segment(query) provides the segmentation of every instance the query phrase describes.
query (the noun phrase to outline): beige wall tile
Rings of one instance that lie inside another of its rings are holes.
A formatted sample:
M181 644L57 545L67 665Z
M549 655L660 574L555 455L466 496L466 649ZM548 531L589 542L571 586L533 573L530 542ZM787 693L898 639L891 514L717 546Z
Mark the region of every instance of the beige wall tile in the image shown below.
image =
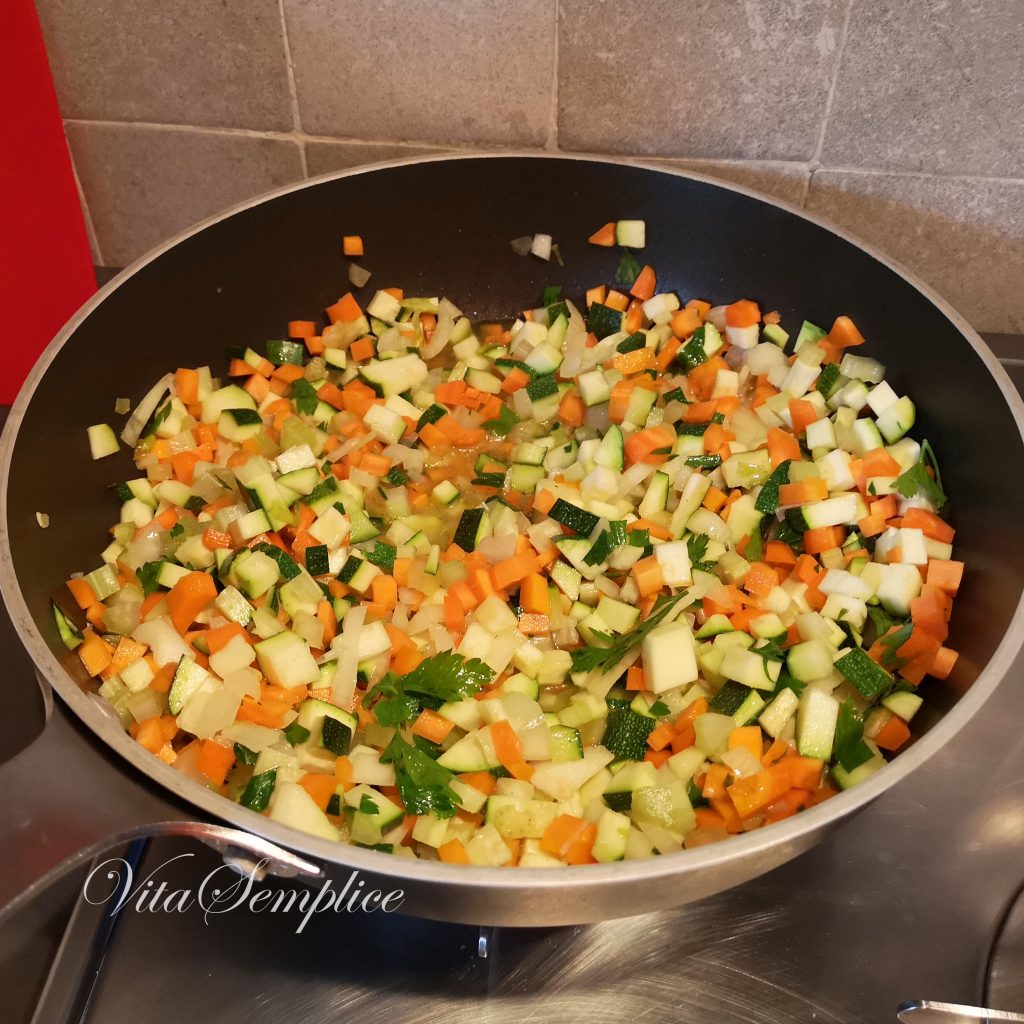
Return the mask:
M398 140L476 143L507 147L543 145L547 137L551 110L554 39L554 0L358 0L285 0L286 21L295 71L302 127L312 134Z
M66 129L77 171L86 195L104 262L111 266L123 266L190 225L229 206L302 177L301 157L297 143L224 133L69 123Z
M691 170L700 174L737 184L782 200L796 206L802 206L810 173L803 167L791 164L766 162L732 163L680 160L676 161L658 161L681 170Z
M402 159L413 159L419 156L443 153L440 149L382 144L364 144L340 142L308 141L305 145L308 172L310 176L331 172L383 161Z
M989 181L976 179L847 172L823 170L813 174L806 209L843 227L886 252L928 281L979 330L1021 333L1024 326L1024 183Z
M813 156L820 131L837 52L846 0L601 0L560 0L559 45L559 144L565 148L701 158L808 160Z
M842 60L822 155L825 164L885 169L1024 177L1024 4L1019 0L863 0L854 4L846 49Z
M243 3L202 0L36 0L63 115L75 119L137 121L291 131L293 125L278 0L247 0Z

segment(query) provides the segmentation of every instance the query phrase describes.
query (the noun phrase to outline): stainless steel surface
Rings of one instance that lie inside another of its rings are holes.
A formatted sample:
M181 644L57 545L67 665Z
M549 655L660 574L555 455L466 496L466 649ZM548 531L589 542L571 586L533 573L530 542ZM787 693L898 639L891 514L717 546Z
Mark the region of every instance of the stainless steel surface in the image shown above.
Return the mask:
M125 761L180 801L190 803L209 819L218 819L346 871L353 869L382 890L402 888L409 911L438 919L514 925L595 921L698 899L744 882L808 850L841 821L911 774L959 734L988 699L1018 652L1024 635L1021 607L997 650L950 712L888 767L855 789L772 827L734 838L720 846L710 846L643 861L565 869L556 874L538 869L513 871L408 861L303 835L227 801L148 754L125 734L117 722L73 681L45 643L29 613L8 559L0 559L0 584L13 620L38 666L78 718ZM9 467L19 426L33 394L50 363L84 318L107 294L160 255L160 249L124 273L81 310L44 353L19 396L0 442L0 466ZM1020 426L1024 421L1024 408L1007 375L968 324L926 285L869 247L854 242L912 284L954 324L992 374ZM0 492L0 543L9 550L7 487ZM26 885L31 864L22 863L19 883ZM816 221L805 213L776 203L800 219ZM196 227L188 236L235 212L231 211ZM238 209L255 207L273 197L267 196ZM26 820L18 817L12 823L25 832ZM272 195L279 196L298 190L292 186ZM167 242L168 249L187 236Z
M987 991L985 1001L987 1005L1007 1006L1019 1009L1024 1013L1024 890L1017 893L1001 924L992 949ZM1024 886L1024 877L1020 880Z
M899 1011L898 1018L904 1024L971 1024L969 1022L1024 1021L1024 1014L1013 1013L986 1008L925 1000L905 1004Z
M56 878L90 861L97 853L136 838L159 835L191 835L219 849L226 861L264 863L266 870L288 878L300 874L314 879L321 874L320 866L250 832L192 819L184 806L126 776L123 767L93 738L80 729L63 706L54 701L45 683L41 681L47 721L41 737L0 768L0 789L5 795L0 804L0 846L5 852L0 879L0 920L10 916Z

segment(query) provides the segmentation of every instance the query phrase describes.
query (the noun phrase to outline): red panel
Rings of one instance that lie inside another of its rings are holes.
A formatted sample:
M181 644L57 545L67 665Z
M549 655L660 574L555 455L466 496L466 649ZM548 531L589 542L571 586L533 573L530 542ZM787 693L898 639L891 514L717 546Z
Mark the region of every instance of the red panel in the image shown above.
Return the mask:
M96 288L87 238L41 33L32 0L4 0L0 17L0 62L6 82L15 84L0 91L0 333L0 403L10 403L35 360L63 324Z

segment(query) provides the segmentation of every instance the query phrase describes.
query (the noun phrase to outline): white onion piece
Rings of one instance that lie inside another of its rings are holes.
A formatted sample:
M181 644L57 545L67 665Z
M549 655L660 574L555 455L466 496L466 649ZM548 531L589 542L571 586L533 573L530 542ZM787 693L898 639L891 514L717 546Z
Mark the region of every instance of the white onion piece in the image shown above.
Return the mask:
M366 490L372 491L379 485L379 478L371 474L353 467L349 474L349 480L354 484Z
M548 261L551 255L552 239L552 235L538 233L533 236L530 251L531 254L543 260Z
M177 663L183 656L191 657L192 651L175 629L169 617L164 616L153 621L140 624L132 633L133 638L148 645L158 667L171 663Z
M517 535L513 533L502 536L489 536L477 544L476 549L487 561L493 564L515 556Z
M342 707L349 707L355 693L357 673L359 637L365 621L366 613L366 606L352 606L344 616L342 633L332 643L332 649L338 653L338 663L332 686L332 695L335 703Z
M559 372L562 377L567 378L577 376L583 368L583 356L587 349L587 329L580 314L580 310L570 302L566 301L565 305L569 312L569 320L568 327L565 332L565 341L562 347L563 358Z
M413 636L426 631L433 625L440 623L443 619L443 606L436 605L426 605L409 620L407 627L408 635Z
M454 642L447 629L437 623L429 627L428 634L431 644L434 649L435 653L439 653L452 650L454 647Z
M711 308L706 315L705 320L711 322L719 331L724 333L726 326L726 308L725 304Z
M746 363L752 373L756 375L766 374L773 367L787 364L787 359L782 349L770 342L764 342L747 351Z
M647 479L658 467L653 464L637 463L621 474L616 493L621 497L628 494Z
M136 445L143 429L157 408L165 392L169 391L174 379L173 374L168 373L163 376L144 396L127 422L120 435L122 441L132 447Z

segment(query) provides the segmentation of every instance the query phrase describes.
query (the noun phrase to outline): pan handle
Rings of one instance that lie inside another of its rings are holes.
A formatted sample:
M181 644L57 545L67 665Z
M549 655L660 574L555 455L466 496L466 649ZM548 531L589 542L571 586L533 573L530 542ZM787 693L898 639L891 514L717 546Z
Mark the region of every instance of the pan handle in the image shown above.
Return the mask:
M142 784L75 720L62 703L54 700L49 684L37 676L46 705L46 724L42 735L0 769L0 923L47 885L106 850L138 838L165 835L190 835L219 850L227 863L244 873L320 877L320 866L245 831L193 819L188 805Z

